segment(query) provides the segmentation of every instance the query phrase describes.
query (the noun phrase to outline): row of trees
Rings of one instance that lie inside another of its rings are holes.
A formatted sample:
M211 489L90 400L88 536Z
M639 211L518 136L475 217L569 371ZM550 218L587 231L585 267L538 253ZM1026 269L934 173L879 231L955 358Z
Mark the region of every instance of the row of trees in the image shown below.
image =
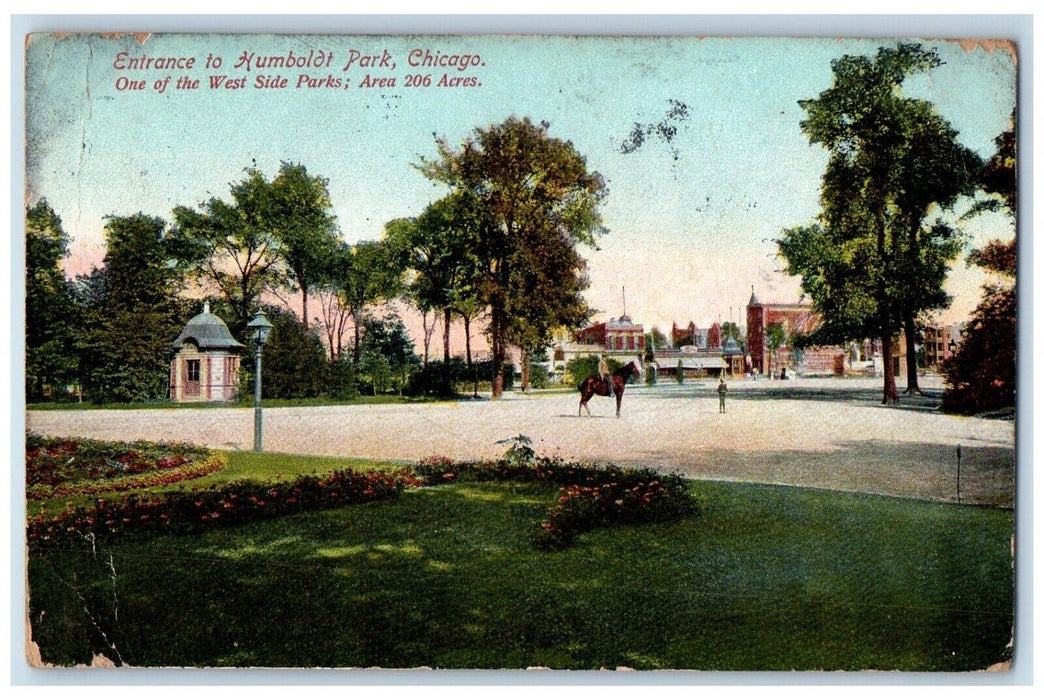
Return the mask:
M786 230L777 242L788 273L802 277L802 286L822 315L823 324L807 342L837 344L868 337L881 338L884 372L883 403L898 401L892 358L892 339L904 330L907 344L907 392L919 392L914 344L918 337L918 319L926 313L947 307L951 300L942 288L947 274L966 242L949 213L959 201L969 202L972 213L986 207L970 204L977 192L995 192L990 170L977 154L959 143L957 131L926 101L903 96L902 85L908 77L929 71L941 64L937 53L915 43L880 48L875 56L845 56L832 62L834 84L815 98L799 102L807 116L800 124L810 143L823 145L830 157L822 179L819 214L814 222Z
M589 282L577 244L591 244L602 230L598 207L606 192L604 184L570 143L549 137L548 124L513 118L476 132L456 147L437 140L437 158L416 163L418 171L449 191L417 215L387 222L382 239L347 245L338 230L326 179L310 174L303 165L284 162L272 180L253 166L231 187L229 200L213 198L194 207L176 206L171 223L142 214L106 219L107 252L101 267L74 281L66 280L60 263L68 252L68 235L44 199L27 211L27 395L37 399L46 386L76 384L100 400L136 401L165 395L171 342L193 310L182 294L192 288L209 294L235 337L245 338L247 323L267 292L279 296L288 310L292 305L285 294L300 295L300 328L290 328L291 314L279 314L273 341L309 358L321 347L327 379L368 377L371 390L403 385L402 373L427 362L437 317L443 324L443 366L450 362L450 328L455 317L464 321L467 368L472 368L471 325L482 322L493 354L489 375L495 398L503 391L508 346L521 348L524 369L557 327L580 325L591 313L581 294ZM376 318L370 311L395 299L405 299L423 315L423 362L415 364L412 346L405 353L402 320ZM286 364L299 367L302 393L313 392L312 372L288 355ZM367 355L367 334L375 348L383 332L396 339L381 351ZM289 390L273 380L272 395ZM283 360L273 348L275 367Z

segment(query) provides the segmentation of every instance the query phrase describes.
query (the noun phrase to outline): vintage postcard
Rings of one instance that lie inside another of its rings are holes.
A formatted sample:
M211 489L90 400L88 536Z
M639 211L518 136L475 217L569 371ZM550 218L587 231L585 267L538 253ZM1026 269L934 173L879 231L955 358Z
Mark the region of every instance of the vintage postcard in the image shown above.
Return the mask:
M1015 627L1017 44L1009 40L439 35L69 33L25 37L25 414L26 660L31 667L837 671L1003 671L1020 652Z

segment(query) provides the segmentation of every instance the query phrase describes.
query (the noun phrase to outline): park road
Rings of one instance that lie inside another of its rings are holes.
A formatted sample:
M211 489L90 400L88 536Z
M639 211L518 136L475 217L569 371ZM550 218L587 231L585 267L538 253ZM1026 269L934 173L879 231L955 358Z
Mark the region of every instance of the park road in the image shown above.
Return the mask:
M695 478L760 482L948 501L957 501L957 447L961 447L961 501L1011 507L1014 501L1014 421L950 416L937 411L938 391L928 398L905 398L899 407L880 406L880 379L799 379L786 381L731 381L726 414L719 413L715 381L627 388L620 419L614 418L614 404L600 396L591 400L592 417L577 417L578 393L507 393L500 401L466 400L449 402L278 408L264 409L264 450L272 452L412 461L437 454L459 460L498 457L506 448L496 442L522 434L530 438L538 454L573 459L661 467ZM29 411L27 427L38 434L116 440L186 441L224 450L252 450L253 409L220 407L206 409Z

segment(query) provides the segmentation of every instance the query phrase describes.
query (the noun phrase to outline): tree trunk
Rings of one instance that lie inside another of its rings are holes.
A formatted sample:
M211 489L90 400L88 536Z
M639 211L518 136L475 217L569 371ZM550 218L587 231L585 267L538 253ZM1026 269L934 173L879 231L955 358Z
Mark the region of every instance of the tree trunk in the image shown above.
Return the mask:
M884 275L890 271L890 267L887 263L886 231L883 201L878 201L874 211L877 236L877 250L881 268L877 285L877 299L882 348L882 359L884 366L883 405L898 403L898 394L896 389L891 347L892 340L891 311L890 301L887 297L887 293Z
M892 359L892 339L890 333L890 325L887 321L887 314L882 317L881 331L882 339L881 337L882 360L884 367L883 405L898 403L898 393L896 387L894 369Z
M308 314L308 290L306 285L302 284L301 286L303 307L302 313L303 325L306 332L310 327L310 322Z
M907 356L906 360L907 376L907 387L904 393L909 394L915 393L923 395L919 386L917 360L915 344L916 326L914 315L912 312L904 311L904 333L906 337L906 346Z
M361 358L361 309L353 309L354 331L353 364L353 367L357 368Z
M504 389L503 372L505 359L504 346L504 330L500 311L494 308L491 318L491 345L493 370L491 398L496 399L501 397Z
M422 322L423 336L422 340L423 348L423 366L427 367L429 360L430 341L435 328L436 318L432 317L432 322L429 328L428 323L428 311L422 311Z
M922 394L919 385L917 370L917 360L915 346L916 325L914 311L905 308L902 313L902 317L906 339L907 361L907 387L904 393L909 394L913 393ZM916 264L920 257L920 216L912 213L909 225L909 234L910 242L908 254L912 263ZM910 269L916 269L913 264Z
M443 322L444 326L443 333L444 355L444 362L447 366L450 361L450 330L452 318L452 312L450 306L443 309L444 315Z
M470 317L464 314L463 318L465 335L466 347L466 362L468 369L472 369L472 358L470 340Z
M525 393L528 389L530 378L529 363L530 365L530 352L525 349L521 349L521 361L522 365L521 372L521 391Z

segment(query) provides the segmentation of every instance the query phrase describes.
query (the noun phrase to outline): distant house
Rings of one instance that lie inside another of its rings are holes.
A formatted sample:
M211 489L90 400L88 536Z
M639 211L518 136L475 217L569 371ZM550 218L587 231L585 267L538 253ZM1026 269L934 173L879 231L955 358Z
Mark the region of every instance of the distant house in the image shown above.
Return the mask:
M777 374L783 366L802 374L879 374L883 371L880 355L880 340L867 338L859 343L850 343L847 348L840 346L813 346L797 349L792 346L792 339L796 336L809 334L821 324L821 318L808 303L762 303L753 291L747 306L747 344L752 368L762 374ZM900 333L892 345L892 367L896 377L905 374L906 342ZM787 341L774 352L768 345L766 330L775 323L783 328Z
M963 328L963 324L955 324L948 326L927 326L924 330L924 363L926 367L938 369L944 361L953 354L949 344L959 345Z
M218 402L235 400L238 392L240 360L239 352L246 347L234 339L223 320L210 312L209 303L205 303L203 312L192 318L174 342L175 353L170 367L170 398L177 402Z
M575 339L576 344L591 346L592 352L602 352L612 354L640 354L644 349L644 330L642 324L635 324L629 316L624 315L619 318L612 318L607 322L595 324L576 332Z

